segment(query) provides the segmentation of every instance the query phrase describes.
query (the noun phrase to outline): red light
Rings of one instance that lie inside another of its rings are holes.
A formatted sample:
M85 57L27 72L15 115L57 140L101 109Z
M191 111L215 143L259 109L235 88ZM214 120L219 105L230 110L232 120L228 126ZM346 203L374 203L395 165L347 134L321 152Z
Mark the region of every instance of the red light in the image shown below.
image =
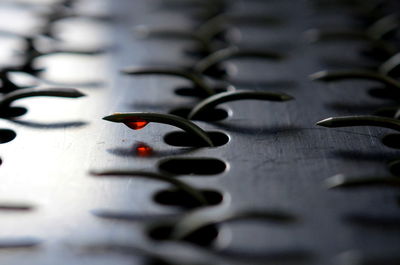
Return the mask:
M129 122L124 122L125 125L134 130L139 130L145 127L149 122L141 119L134 119L136 120L127 121Z
M151 147L144 144L140 144L136 146L136 152L138 156L143 157L148 157L152 155L153 151L153 149Z

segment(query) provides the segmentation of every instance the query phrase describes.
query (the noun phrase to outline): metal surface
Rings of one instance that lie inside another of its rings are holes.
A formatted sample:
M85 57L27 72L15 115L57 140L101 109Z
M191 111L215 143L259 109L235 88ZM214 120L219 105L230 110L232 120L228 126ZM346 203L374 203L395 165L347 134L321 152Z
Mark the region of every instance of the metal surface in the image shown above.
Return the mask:
M136 38L133 28L143 24L184 29L194 23L185 11L174 12L159 8L159 1L88 1L117 19L111 22L94 23L82 21L88 28L88 33L83 32L84 26L74 19L65 21L65 40L80 47L111 46L107 53L95 56L71 55L53 55L41 59L48 70L43 77L83 91L87 96L79 99L29 98L17 101L14 105L28 107L28 113L14 120L0 120L0 127L14 130L18 136L12 141L1 145L0 203L25 203L35 208L27 211L0 211L0 239L37 238L42 242L35 248L0 249L0 264L146 264L151 256L164 255L181 264L349 264L354 255L342 255L350 252L368 258L391 258L399 254L400 244L398 189L374 187L350 190L329 190L324 181L337 173L358 177L390 174L387 162L399 158L399 151L382 145L381 138L392 130L371 127L330 129L315 126L315 122L331 116L372 113L381 106L394 105L393 101L373 98L366 92L377 84L370 81L345 81L326 84L313 82L307 77L318 70L347 68L348 63L363 63L363 58L357 55L363 44L350 42L330 44L308 44L303 33L311 28L341 24L352 25L341 13L325 14L317 11L309 1L231 1L235 12L265 12L281 17L285 24L273 27L238 27L243 37L239 45L275 49L289 56L279 63L253 59L228 61L238 69L231 82L239 89L252 89L291 94L295 100L282 103L251 101L238 101L223 105L230 113L230 118L217 122L195 121L202 129L226 133L230 140L226 145L212 148L177 147L166 144L163 139L166 134L178 130L168 125L151 123L141 130L133 131L124 126L107 122L100 118L113 113L141 111L167 113L178 107L193 107L199 100L174 95L175 88L192 85L186 81L166 76L136 77L121 75L120 70L129 66L191 66L196 61L182 53L192 42ZM151 225L176 219L185 210L159 204L152 199L157 191L172 188L167 184L147 179L97 178L88 174L92 170L125 169L158 172L160 163L172 157L215 158L227 163L225 172L214 175L181 175L180 179L198 188L218 191L224 195L220 208L235 211L258 209L283 211L298 218L297 222L285 224L262 221L241 221L221 224L219 236L210 248L197 247L190 243L157 241L147 235ZM98 216L107 211L133 217L126 221ZM381 218L391 225L368 223L367 217ZM138 145L150 147L152 151L144 154L137 149ZM92 27L99 33L94 42ZM333 60L340 66L332 67ZM91 86L77 85L90 82Z

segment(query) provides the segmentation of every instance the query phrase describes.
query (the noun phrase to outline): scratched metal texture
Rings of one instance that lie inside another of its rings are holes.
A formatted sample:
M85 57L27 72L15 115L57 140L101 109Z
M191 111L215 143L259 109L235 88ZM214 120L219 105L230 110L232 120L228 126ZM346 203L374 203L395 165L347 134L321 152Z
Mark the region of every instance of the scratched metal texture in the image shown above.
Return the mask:
M0 127L14 130L18 136L12 141L1 145L0 198L2 202L23 202L36 206L33 211L17 213L0 211L0 238L33 237L43 241L37 248L0 250L0 263L20 265L30 264L148 264L149 260L138 248L169 257L177 264L351 264L349 260L340 260L344 253L356 253L365 257L391 258L399 254L400 246L400 226L366 225L349 221L352 216L379 217L395 220L400 218L399 193L396 189L370 188L350 190L328 190L324 184L325 179L339 173L357 177L390 174L387 162L400 157L399 151L384 146L380 139L391 130L371 127L328 129L316 127L315 122L327 117L351 114L370 114L379 107L394 105L393 101L377 99L368 95L367 90L378 84L365 81L350 81L327 84L309 81L308 75L319 70L349 68L350 64L372 64L357 54L363 46L359 43L309 44L304 37L304 31L312 28L341 26L350 27L356 23L347 12L322 12L313 7L312 1L231 1L234 12L262 12L281 17L285 24L273 27L238 27L243 37L238 45L275 49L288 55L281 63L256 60L231 60L238 72L230 78L237 88L284 92L294 96L296 100L283 103L240 101L223 105L231 114L228 119L215 123L195 122L202 128L226 133L231 140L223 147L194 149L169 146L163 140L163 135L176 129L167 125L151 124L139 131L133 131L124 126L100 120L104 116L114 112L145 111L166 113L175 108L195 104L195 100L175 95L174 89L191 84L176 78L158 76L134 77L121 75L119 71L126 66L191 65L195 60L182 52L193 44L185 41L138 39L134 34L134 27L140 25L187 28L194 24L189 11L172 11L160 7L160 1L91 1L93 6L117 18L111 22L93 25L99 32L94 44L110 45L110 50L106 54L94 57L70 56L47 58L42 63L49 68L45 78L62 82L87 94L85 98L75 100L48 98L21 99L17 104L28 108L30 112L14 121L0 119ZM157 204L152 198L156 192L170 186L155 181L140 179L111 179L91 177L88 171L113 168L145 170L157 172L160 161L173 156L218 158L227 164L227 170L221 174L210 176L185 176L179 177L198 188L217 190L225 196L220 209L244 210L249 209L280 210L295 215L299 221L293 224L277 224L265 222L239 222L220 225L220 237L210 249L177 242L158 242L149 238L146 232L153 221L144 218L133 221L109 220L94 216L94 211L107 210L141 216L180 214L182 209ZM134 148L139 142L153 148L153 155L146 157L138 156ZM75 21L66 21L63 30L79 33L83 26ZM94 39L90 30L74 40L84 45ZM76 83L101 82L96 86L81 86ZM115 247L95 248L102 245ZM254 256L264 257L252 260Z

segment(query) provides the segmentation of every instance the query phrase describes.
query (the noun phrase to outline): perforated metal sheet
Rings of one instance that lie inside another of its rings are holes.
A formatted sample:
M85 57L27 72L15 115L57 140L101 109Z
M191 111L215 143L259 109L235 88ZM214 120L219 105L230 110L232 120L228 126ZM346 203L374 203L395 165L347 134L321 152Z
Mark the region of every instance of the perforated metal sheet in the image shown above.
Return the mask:
M78 1L77 10L99 10L116 19L109 22L94 22L76 19L64 20L57 32L65 33L65 40L80 47L111 47L105 54L93 56L72 55L50 56L41 59L48 70L43 77L83 91L87 96L79 99L31 98L18 101L15 105L28 107L29 113L15 120L0 119L0 127L14 130L18 136L12 141L1 145L1 171L0 202L26 202L34 206L33 211L0 211L0 239L33 237L42 241L37 247L0 250L0 262L7 264L145 264L157 255L180 264L354 264L348 259L341 260L338 256L351 251L367 258L393 258L396 265L400 245L399 226L395 223L399 216L398 193L397 189L375 187L351 190L327 190L324 180L339 173L357 177L389 174L387 162L398 158L398 151L384 146L380 140L390 130L370 127L327 129L315 126L316 121L332 116L371 113L381 106L393 105L392 101L373 98L365 92L377 83L362 81L348 81L329 84L312 82L307 75L319 70L348 68L345 62L370 63L357 54L364 43L309 44L304 37L304 31L317 27L352 26L351 15L337 12L328 14L317 10L310 1L229 1L233 12L263 12L281 17L285 24L273 27L237 26L241 33L240 46L276 49L288 56L279 63L252 59L228 61L238 69L231 81L237 88L286 92L296 99L283 103L255 101L238 101L222 106L231 113L228 119L218 122L196 122L202 129L223 132L231 139L226 145L214 148L187 148L170 146L163 141L165 134L178 130L170 126L152 123L137 132L124 126L104 121L102 117L115 112L145 111L166 113L178 107L195 105L196 99L174 95L175 88L191 85L186 81L171 77L155 76L132 77L120 74L120 70L126 66L191 65L195 60L182 52L193 44L185 41L141 39L134 34L134 27L140 25L187 28L194 24L188 11L172 11L160 6L158 1ZM297 217L298 221L292 224L257 221L234 222L220 225L219 236L211 247L205 248L182 242L160 242L150 238L147 233L153 223L165 222L186 212L178 208L162 205L154 201L155 193L170 187L165 183L143 179L94 178L89 171L115 168L158 172L161 161L175 157L214 157L226 163L227 169L223 173L209 176L185 175L178 177L198 188L218 191L224 196L219 208L242 211L251 209L284 211ZM101 218L95 215L106 211L135 215L135 220L126 221ZM139 143L152 148L150 156L141 156L136 147ZM389 222L369 223L366 217L375 217ZM17 25L13 22L8 30L17 30ZM11 38L5 37L0 42L5 44ZM0 10L5 9L6 3L1 3ZM92 7L83 7L88 2L92 3ZM3 23L10 25L10 18Z

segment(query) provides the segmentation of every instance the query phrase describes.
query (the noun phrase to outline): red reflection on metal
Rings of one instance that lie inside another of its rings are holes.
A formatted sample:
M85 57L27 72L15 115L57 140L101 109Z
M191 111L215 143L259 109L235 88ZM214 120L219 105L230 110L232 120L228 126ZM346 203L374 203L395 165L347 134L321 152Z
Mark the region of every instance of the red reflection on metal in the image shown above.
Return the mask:
M145 127L149 122L141 119L135 119L125 122L124 123L125 125L134 130L139 130Z
M136 145L135 150L136 148L136 154L141 157L148 157L152 155L153 153L153 149L149 146L143 143L139 143L141 144Z

